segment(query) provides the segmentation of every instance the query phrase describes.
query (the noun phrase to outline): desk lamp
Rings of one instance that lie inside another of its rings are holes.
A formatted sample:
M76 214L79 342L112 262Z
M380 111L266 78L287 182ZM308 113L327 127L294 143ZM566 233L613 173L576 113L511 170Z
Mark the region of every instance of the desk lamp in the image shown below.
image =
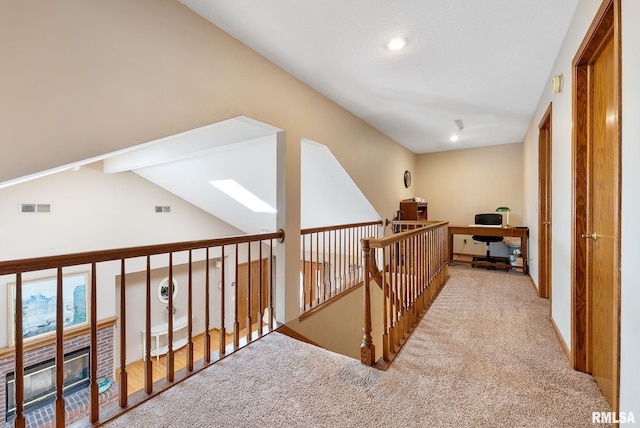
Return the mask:
M506 212L506 222L504 226L507 227L509 227L510 226L509 221L509 216L510 208L508 207L498 207L497 209L496 207L496 212Z

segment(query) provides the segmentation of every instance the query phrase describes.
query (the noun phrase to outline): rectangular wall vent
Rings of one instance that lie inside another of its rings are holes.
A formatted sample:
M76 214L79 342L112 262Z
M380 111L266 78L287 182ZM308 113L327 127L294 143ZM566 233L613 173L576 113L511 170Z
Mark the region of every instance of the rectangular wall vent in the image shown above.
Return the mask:
M20 212L23 213L50 213L51 211L51 205L49 204L24 203L22 204L21 205Z
M35 213L36 211L36 204L21 204L21 213Z
M158 213L169 213L170 211L170 206L155 206L155 212Z

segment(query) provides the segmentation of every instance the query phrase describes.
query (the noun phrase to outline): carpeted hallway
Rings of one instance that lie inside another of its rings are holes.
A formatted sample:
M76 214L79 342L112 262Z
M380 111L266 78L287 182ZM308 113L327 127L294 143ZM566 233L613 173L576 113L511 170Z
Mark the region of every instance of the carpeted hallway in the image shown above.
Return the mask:
M591 427L591 412L609 411L608 405L591 377L572 370L548 321L548 301L537 297L527 276L460 267L451 267L451 278L387 372L363 366L358 361L323 350L274 332L106 425L110 427L360 427L364 426L421 427Z

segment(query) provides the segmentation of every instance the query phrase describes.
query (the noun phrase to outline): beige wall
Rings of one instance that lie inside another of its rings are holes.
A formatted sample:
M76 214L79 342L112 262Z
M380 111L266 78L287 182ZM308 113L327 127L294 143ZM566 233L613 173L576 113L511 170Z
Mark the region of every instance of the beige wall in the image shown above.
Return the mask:
M360 360L360 345L362 344L364 315L363 308L364 288L361 286L310 316L301 321L296 319L289 321L286 325L323 348ZM372 331L373 344L376 350L375 356L376 360L382 356L382 291L376 283L372 282L370 286L371 293Z
M0 53L3 59L0 111L0 141L11 146L11 150L4 150L0 163L0 181L59 166L229 118L244 115L281 128L297 142L302 137L327 145L380 213L385 216L392 212L395 201L407 195L401 180L403 169L414 169L415 155L200 17L175 0L102 0L90 2L71 0L56 2L36 0L29 2L0 2ZM296 162L291 161L290 179L297 180Z
M278 294L278 317L282 322L293 318L297 311L300 214L300 146L302 137L327 145L382 218L391 217L400 199L410 196L401 179L404 169L415 170L415 155L208 22L175 0L100 0L89 2L78 0L51 1L35 0L27 2L0 2L0 56L3 60L0 109L0 142L7 146L0 160L0 182L121 149L201 126L243 115L283 129L287 136L278 136L278 227L285 229L287 241L278 258L288 261L284 278L288 286Z
M510 218L510 225L526 225L523 221L523 144L509 144L489 147L423 154L417 157L417 171L411 187L415 186L415 195L424 198L428 203L429 220L441 220L448 221L452 224L473 224L475 214L495 211L496 207L505 206L511 207ZM474 245L469 238L464 246L463 236L456 236L454 251L469 253L483 253L484 245Z

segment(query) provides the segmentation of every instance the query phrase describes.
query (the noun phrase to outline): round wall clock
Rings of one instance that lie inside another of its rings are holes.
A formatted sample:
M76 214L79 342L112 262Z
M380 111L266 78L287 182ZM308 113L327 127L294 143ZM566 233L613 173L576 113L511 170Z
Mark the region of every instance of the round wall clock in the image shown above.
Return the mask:
M405 188L408 188L410 186L411 182L411 175L410 171L406 170L405 169L404 176L404 182Z

